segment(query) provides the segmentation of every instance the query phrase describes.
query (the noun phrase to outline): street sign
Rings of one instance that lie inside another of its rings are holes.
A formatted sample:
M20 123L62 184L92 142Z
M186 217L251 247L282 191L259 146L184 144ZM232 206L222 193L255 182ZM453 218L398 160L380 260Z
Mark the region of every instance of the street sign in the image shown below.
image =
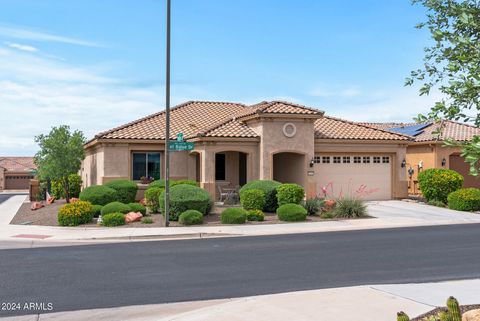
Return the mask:
M169 150L172 151L189 151L194 149L194 143L190 142L185 142L183 132L182 134L181 132L177 134L177 140L175 141L169 141Z
M189 151L194 149L194 143L190 142L186 142L170 141L169 144L169 150L172 151Z

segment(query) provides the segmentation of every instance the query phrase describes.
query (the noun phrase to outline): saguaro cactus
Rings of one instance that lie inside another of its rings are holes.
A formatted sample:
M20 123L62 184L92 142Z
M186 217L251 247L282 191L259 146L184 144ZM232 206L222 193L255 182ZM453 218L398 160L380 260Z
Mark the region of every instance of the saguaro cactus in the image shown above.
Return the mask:
M397 321L410 321L410 319L408 315L402 311L397 313Z
M456 299L452 296L450 296L447 301L447 306L449 313L451 316L451 320L454 321L461 321L462 317L459 304L457 299Z
M439 312L438 316L440 321L453 321L452 316L449 310L447 309L443 309L443 310Z

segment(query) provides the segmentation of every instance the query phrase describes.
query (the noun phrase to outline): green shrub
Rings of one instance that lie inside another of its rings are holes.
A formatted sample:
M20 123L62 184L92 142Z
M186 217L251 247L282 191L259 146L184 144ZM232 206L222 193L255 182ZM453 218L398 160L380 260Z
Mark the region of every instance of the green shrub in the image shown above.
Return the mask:
M228 208L222 211L221 216L221 223L224 224L244 224L246 221L247 213L244 209L240 208L235 208L231 207L233 208Z
M141 219L141 223L144 224L151 224L153 223L153 219L150 217L144 217Z
M132 211L129 205L121 203L122 202L112 202L102 207L101 211L102 217L107 214L114 213L119 213L126 214Z
M126 224L125 219L125 215L121 213L109 213L104 216L102 214L102 225L108 227L112 227L124 225Z
M170 220L177 221L180 214L188 210L196 210L200 212L204 215L207 215L210 211L212 203L209 193L202 188L190 185L182 184L174 186L170 189ZM164 213L165 206L165 202L163 201L165 192L160 193L159 202L161 212Z
M158 213L160 208L160 202L163 202L163 198L162 200L160 200L160 196L164 190L164 188L156 187L152 187L154 188L148 188L145 192L146 205L149 210L153 213Z
M145 216L146 214L146 207L139 203L129 203L128 206L130 207L130 211L133 212L139 212L143 215Z
M101 213L101 211L103 207L102 205L92 205L92 210L94 218L95 217L99 217L99 216Z
M262 211L257 209L255 209L247 211L247 220L250 221L264 221L265 216L263 212Z
M319 213L324 205L325 201L323 198L317 197L313 197L315 198L307 199L302 203L303 207L307 210L308 215L315 215Z
M367 208L363 200L354 198L341 198L337 199L335 207L332 212L333 212L334 217L345 218L354 218L365 217L367 214Z
M448 196L448 208L461 211L476 211L480 210L480 189L474 188L464 188L466 189L461 189L451 193Z
M265 202L265 194L262 190L256 189L247 189L249 190L245 190L240 193L240 200L242 207L246 210L261 210L264 208Z
M290 184L283 184L277 187L277 200L279 206L286 204L300 204L305 196L304 188L297 184L288 183Z
M428 206L429 205L440 207L446 207L446 204L444 202L437 200L434 199L427 202Z
M136 195L138 190L138 186L135 182L128 180L113 180L104 184L104 185L113 189L117 191L116 201L118 201L126 204L135 202Z
M202 224L203 222L203 214L200 212L196 210L188 210L179 215L179 223L183 225L193 225Z
M437 200L447 204L447 198L450 193L455 191L461 188L464 180L463 176L456 172L452 170L448 169L426 169L418 174L418 179L419 187L423 195L427 201Z
M197 182L193 180L170 180L170 187L172 187L178 185L186 185L199 186L198 182ZM165 180L161 179L159 180L153 181L153 182L149 184L148 189L153 188L165 188Z
M301 205L295 204L284 204L277 209L277 217L278 215L279 220L284 221L296 222L297 221L305 221L307 216L307 210L303 207Z
M174 180L170 181L170 186L182 185L186 185L199 186L198 182L194 180Z
M112 202L116 201L116 190L109 187L100 185L91 186L84 189L80 194L79 198L83 201L87 201L95 205L105 205Z
M91 222L93 218L93 209L91 203L83 201L77 201L77 202L66 204L60 208L57 217L59 226L77 226L81 224L85 224Z
M335 217L333 211L327 211L322 213L321 212L320 217L323 219L331 219Z
M282 184L278 182L271 180L256 180L246 183L240 190L240 194L247 190L253 189L257 189L262 190L265 194L265 204L263 208L263 212L274 212L278 207L277 196L277 192L276 188Z
M68 176L70 198L78 198L81 190L82 182L81 176L77 174L72 174ZM59 181L52 181L51 186L52 196L53 196L57 199L65 199L66 197L62 183Z

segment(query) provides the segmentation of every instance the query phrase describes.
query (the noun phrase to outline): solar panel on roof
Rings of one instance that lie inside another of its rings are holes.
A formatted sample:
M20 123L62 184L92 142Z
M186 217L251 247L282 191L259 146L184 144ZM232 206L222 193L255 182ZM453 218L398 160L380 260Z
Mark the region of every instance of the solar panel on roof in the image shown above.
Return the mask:
M399 127L389 128L388 131L390 131L401 134L412 136L416 136L422 133L424 128L428 127L431 123L422 123L424 124L419 124L403 126Z

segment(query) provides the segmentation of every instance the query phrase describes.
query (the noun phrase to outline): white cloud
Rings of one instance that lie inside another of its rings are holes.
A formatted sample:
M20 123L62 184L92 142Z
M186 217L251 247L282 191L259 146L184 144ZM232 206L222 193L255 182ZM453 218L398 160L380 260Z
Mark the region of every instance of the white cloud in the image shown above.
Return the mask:
M318 97L352 97L359 96L363 94L361 90L355 86L353 87L349 87L341 89L335 88L330 88L330 86L319 85L311 89L308 93L309 96Z
M16 43L12 43L6 42L6 45L10 47L11 48L17 49L22 51L31 52L37 52L38 50L37 48L29 45L25 45Z
M76 45L92 47L100 47L103 46L97 43L81 39L74 38L51 34L46 32L37 31L19 27L5 26L0 26L0 35L9 38L29 40L49 42L55 42Z
M0 134L0 155L33 155L38 149L33 139L36 135L48 132L52 126L66 124L83 131L88 138L92 138L97 133L161 110L164 105L164 86L136 87L121 79L111 78L105 74L104 68L83 67L7 49L0 49L0 120L2 136ZM193 86L183 85L172 85L172 105L191 98L206 99L210 98L205 90Z

